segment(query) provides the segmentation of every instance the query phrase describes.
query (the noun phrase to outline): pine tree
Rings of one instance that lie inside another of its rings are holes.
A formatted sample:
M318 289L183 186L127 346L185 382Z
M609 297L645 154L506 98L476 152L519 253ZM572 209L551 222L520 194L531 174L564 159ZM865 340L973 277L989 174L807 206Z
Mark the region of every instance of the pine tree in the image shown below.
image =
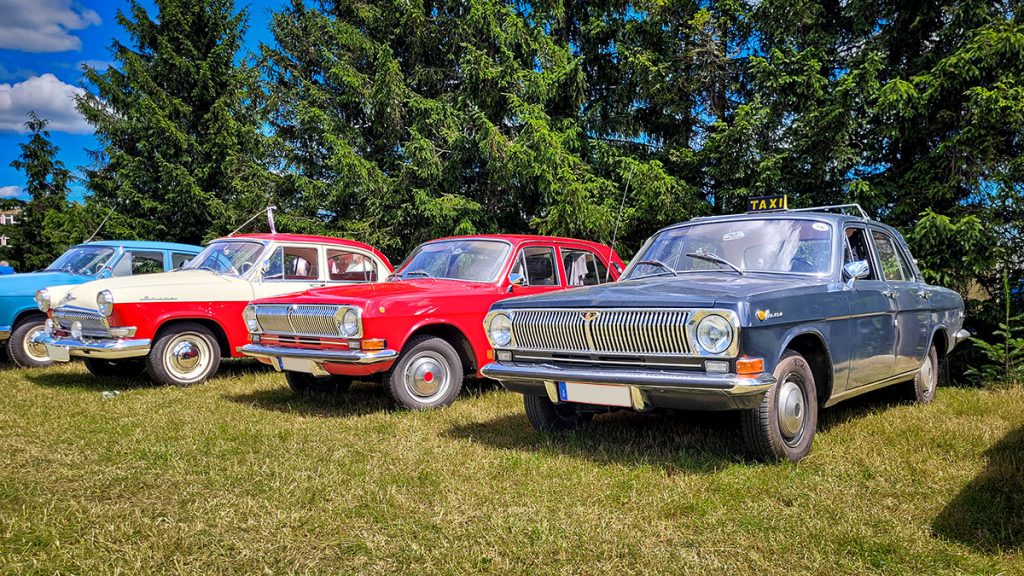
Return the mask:
M92 90L78 99L78 109L95 129L103 148L95 154L96 164L85 171L93 204L116 207L120 222L133 236L196 243L230 230L243 216L266 205L270 176L266 162L265 139L261 131L259 104L261 100L255 68L238 60L246 22L246 11L234 13L232 0L156 0L157 14L152 17L139 2L130 1L128 14L118 11L117 22L130 34L131 46L114 41L112 48L115 64L103 71L85 66L85 76Z
M49 121L40 117L34 112L30 112L28 121L24 124L30 135L27 142L19 145L21 152L18 158L11 162L10 166L25 173L27 180L25 188L31 198L24 207L21 219L18 242L16 247L17 259L24 270L34 270L46 267L65 249L49 232L47 221L68 208L67 198L71 173L57 157L60 148L53 144L46 128Z

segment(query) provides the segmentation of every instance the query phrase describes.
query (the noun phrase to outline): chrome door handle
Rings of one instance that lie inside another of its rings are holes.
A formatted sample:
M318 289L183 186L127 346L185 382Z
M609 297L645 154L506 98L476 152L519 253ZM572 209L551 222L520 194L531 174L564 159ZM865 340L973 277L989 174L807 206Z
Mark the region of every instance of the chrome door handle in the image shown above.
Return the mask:
M924 290L920 290L916 293L918 297L920 297L924 299L929 299L931 295L930 291Z
M891 299L895 299L897 295L896 291L894 290L885 290L881 292L883 296L884 296Z

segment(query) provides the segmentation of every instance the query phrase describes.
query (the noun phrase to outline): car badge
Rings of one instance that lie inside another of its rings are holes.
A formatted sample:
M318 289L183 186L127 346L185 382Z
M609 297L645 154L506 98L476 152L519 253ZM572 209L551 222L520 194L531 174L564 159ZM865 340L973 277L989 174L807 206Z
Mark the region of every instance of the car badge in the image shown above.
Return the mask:
M777 318L783 316L783 312L773 312L769 309L762 310L757 310L756 313L757 318L761 321L764 321L768 319Z
M587 311L585 312L581 312L581 317L587 322L591 322L596 319L600 316L600 312L594 311Z

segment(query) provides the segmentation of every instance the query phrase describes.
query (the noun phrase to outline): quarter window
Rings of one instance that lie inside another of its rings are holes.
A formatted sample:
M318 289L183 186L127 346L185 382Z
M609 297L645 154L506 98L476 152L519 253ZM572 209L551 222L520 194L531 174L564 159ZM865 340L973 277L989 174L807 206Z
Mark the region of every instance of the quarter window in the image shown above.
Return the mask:
M901 257L897 248L892 238L886 233L879 231L872 231L872 232L884 278L893 281L906 281L910 279L907 268Z
M341 250L332 250L327 251L327 270L330 281L339 282L375 282L378 278L378 270L376 262L371 258L360 253Z
M607 269L596 255L587 250L571 249L561 249L563 264L566 275L566 286L586 286L604 283L609 278Z
M550 247L529 247L523 249L512 272L525 276L527 285L534 286L558 286L558 280L554 249Z

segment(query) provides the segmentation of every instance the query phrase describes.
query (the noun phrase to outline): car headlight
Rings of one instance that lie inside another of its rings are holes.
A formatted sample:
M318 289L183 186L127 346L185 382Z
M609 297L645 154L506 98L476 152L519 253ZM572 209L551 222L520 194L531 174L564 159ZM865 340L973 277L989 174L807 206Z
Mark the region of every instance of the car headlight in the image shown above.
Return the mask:
M713 354L719 354L727 350L732 343L733 335L733 328L729 321L725 318L716 314L710 314L702 319L697 326L696 334L698 343L702 349Z
M113 313L114 300L112 295L109 290L104 290L99 292L96 299L97 308L101 315L108 317Z
M47 289L42 289L37 292L35 296L35 300L39 309L43 312L47 312L50 308L51 301L49 293Z
M346 337L356 337L359 333L359 316L355 309L348 308L342 316L338 326L339 335Z
M488 335L493 345L498 346L506 346L511 340L511 321L508 315L502 313L498 313L491 318L488 328Z
M250 333L255 334L262 333L262 328L259 323L257 316L257 312L256 308L252 306L249 306L244 309L243 314L244 321L247 329Z

